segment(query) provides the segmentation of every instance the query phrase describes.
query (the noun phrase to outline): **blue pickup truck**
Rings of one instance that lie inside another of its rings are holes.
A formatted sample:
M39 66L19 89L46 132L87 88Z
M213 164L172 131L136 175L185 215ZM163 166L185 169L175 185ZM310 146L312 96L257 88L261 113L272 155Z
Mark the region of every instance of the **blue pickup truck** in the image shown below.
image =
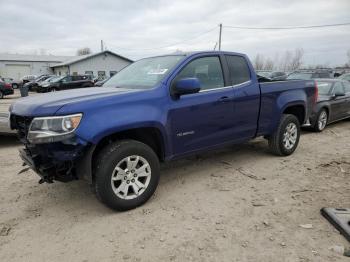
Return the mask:
M300 126L306 122L317 99L317 88L313 80L306 81L300 80L260 83L247 56L239 53L212 51L160 56L142 59L130 65L111 78L102 87L65 91L20 99L10 106L10 124L12 129L16 129L24 146L20 151L20 156L27 165L42 177L39 182L70 181L83 178L93 185L98 198L109 207L118 210L129 210L145 203L155 191L160 177L159 163L235 143L240 143L263 135L268 141L269 147L274 154L284 156L292 154L298 145L300 134Z

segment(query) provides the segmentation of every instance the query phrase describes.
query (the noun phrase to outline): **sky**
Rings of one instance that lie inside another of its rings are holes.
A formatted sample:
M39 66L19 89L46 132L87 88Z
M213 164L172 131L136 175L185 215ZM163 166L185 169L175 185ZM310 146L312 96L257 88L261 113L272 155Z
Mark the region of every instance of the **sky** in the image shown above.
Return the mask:
M225 27L229 26L260 27L278 27L318 25L350 22L350 0L262 0L258 1L240 0L194 0L190 1L136 0L123 1L117 0L102 1L90 0L51 1L45 0L0 0L1 17L0 22L0 53L38 54L43 53L57 55L76 55L77 48L88 47L94 52L100 51L100 40L103 40L107 49L135 60L145 57L170 53L176 51L213 50L217 45L219 34L219 24L223 23L222 42L222 50L246 53L252 59L257 53L276 59L289 49L304 48L304 65L315 65L319 64L332 66L344 64L347 60L346 52L350 49L350 26L289 30L241 30Z

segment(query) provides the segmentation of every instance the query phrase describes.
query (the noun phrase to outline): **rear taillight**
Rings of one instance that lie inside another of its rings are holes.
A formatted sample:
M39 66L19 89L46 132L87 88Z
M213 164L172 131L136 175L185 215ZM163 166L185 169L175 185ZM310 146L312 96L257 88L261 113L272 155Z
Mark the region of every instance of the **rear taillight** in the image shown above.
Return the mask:
M318 86L316 80L315 82L315 88L314 101L313 100L314 104L315 105L316 105L318 100Z

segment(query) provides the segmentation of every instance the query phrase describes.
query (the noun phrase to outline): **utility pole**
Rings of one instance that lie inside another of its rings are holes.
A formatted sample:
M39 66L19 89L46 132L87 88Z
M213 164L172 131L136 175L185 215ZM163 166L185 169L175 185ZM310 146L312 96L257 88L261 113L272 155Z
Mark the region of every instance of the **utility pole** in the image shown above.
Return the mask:
M219 49L218 47L219 51L221 50L221 46L222 32L222 23L220 23L219 26L220 29L219 34Z
M103 40L101 40L101 52L105 51L104 50L103 44Z

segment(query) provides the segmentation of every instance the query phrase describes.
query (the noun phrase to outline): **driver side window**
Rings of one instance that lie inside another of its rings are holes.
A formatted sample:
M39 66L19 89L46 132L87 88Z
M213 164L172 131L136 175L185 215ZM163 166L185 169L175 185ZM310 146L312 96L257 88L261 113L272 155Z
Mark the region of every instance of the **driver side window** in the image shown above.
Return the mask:
M192 61L183 68L176 78L176 81L185 78L197 78L201 85L201 90L205 90L219 88L224 87L224 80L220 60L216 55L211 57L204 57L196 59Z

